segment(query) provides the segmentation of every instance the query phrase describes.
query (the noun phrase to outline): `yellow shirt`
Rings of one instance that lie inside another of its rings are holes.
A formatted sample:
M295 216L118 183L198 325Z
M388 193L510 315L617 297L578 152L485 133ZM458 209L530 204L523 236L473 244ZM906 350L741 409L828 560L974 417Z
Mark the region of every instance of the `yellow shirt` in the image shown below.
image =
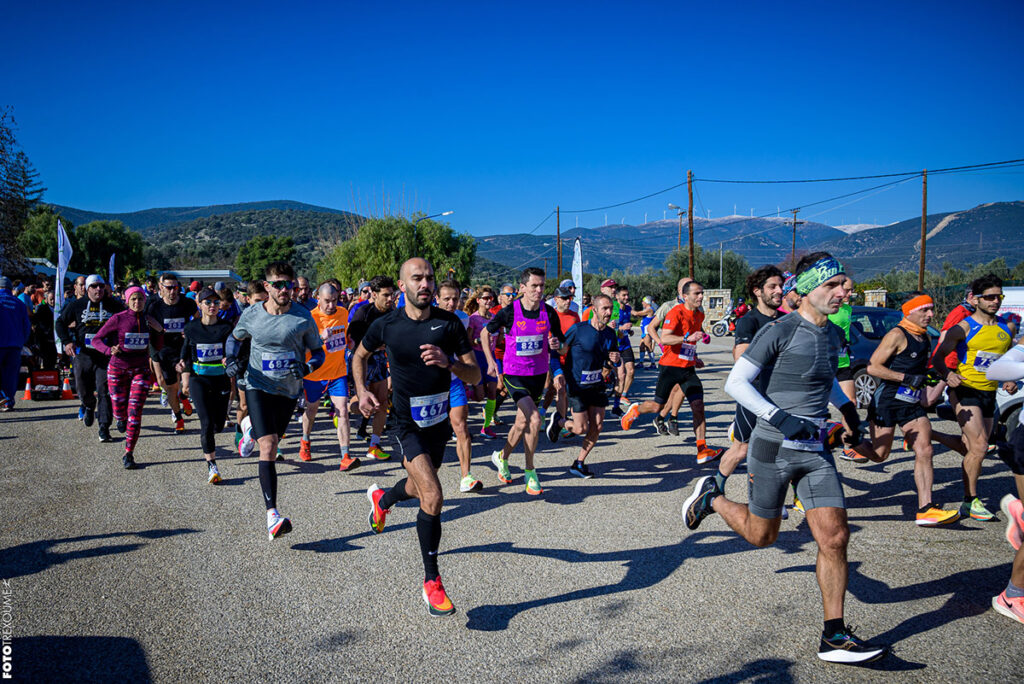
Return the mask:
M970 328L964 340L958 344L957 351L959 361L957 372L964 380L963 384L973 389L981 391L995 391L999 383L988 379L986 373L990 364L1009 350L1013 344L1012 333L1001 321L991 325L981 325L972 316L965 319Z

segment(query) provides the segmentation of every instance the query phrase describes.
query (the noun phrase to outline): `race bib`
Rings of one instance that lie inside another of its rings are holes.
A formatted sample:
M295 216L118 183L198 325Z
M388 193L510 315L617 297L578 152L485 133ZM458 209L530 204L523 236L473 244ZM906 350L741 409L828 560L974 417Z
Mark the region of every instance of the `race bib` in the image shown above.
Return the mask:
M680 359L690 361L695 361L697 356L696 345L693 344L681 343L678 355Z
M801 416L796 416L806 419L818 425L818 437L813 439L805 440L794 440L784 439L782 443L783 447L797 451L814 452L819 452L823 451L825 442L827 438L826 420L817 418L809 418Z
M410 398L410 410L412 418L416 425L422 428L430 427L445 420L448 414L450 391L437 394Z
M261 359L261 368L264 373L270 376L280 377L284 377L288 375L295 359L293 352L283 352L277 353L263 352Z
M147 349L149 342L149 334L144 332L145 333L125 333L123 347L124 349L137 351Z
M581 374L580 385L590 385L602 382L602 372L600 368L595 370L584 370Z
M185 326L185 318L165 318L163 321L164 333L182 333Z
M920 402L921 390L920 388L914 388L904 385L900 385L896 392L895 399L911 404Z
M93 340L96 334L85 333L85 347L89 348L93 348Z
M213 363L224 360L224 348L222 344L218 343L212 343L208 344L196 344L196 356L199 363Z
M992 362L1000 358L1001 354L983 351L978 351L976 354L973 365L974 368L979 371L984 372L988 369Z
M532 356L539 355L543 351L544 335L529 335L517 337L515 342L516 346L516 354L519 356Z
M332 352L344 349L345 347L345 338L344 329L340 328L341 332L330 334L325 342L325 350L328 352Z

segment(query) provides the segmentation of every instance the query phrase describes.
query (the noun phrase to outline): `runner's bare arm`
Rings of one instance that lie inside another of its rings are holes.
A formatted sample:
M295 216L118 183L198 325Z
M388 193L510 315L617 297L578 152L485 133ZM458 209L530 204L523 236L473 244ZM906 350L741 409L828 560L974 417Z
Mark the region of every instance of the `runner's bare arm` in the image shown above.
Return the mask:
M906 345L906 337L898 329L893 329L886 334L870 358L867 371L873 377L894 382L901 382L906 374L890 370L885 366L894 356L902 351Z

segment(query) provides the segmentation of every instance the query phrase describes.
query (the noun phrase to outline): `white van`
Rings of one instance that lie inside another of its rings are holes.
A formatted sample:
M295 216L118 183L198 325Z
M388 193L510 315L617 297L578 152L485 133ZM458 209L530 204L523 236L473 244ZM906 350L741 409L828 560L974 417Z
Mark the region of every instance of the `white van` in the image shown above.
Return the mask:
M998 422L1005 423L1007 428L1007 434L1011 433L1019 421L1021 408L1024 403L1024 389L1020 389L1013 395L1007 393L1000 387L997 392ZM1024 287L1003 287L1004 299L999 310L1000 314L1012 312L1024 317Z

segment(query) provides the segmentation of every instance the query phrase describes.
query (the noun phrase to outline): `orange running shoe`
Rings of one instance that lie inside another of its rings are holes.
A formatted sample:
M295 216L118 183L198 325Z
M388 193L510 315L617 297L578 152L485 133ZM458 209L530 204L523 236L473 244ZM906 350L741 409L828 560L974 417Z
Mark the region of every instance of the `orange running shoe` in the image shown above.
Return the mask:
M440 576L435 579L423 583L423 597L428 606L429 613L433 616L446 616L455 613L455 608L445 591Z
M300 443L299 456L302 461L307 461L307 462L312 460L311 449L311 442L307 440L300 439Z
M185 432L184 419L179 417L175 422L175 431L177 434L181 434Z
M183 395L180 395L181 405L182 410L185 416L189 416L189 417L193 415L193 407L191 403L188 398Z
M356 468L360 465L360 460L349 455L345 455L342 459L339 466L339 470L342 471L354 470Z
M696 462L699 464L703 464L718 458L724 453L725 449L723 448L706 447L698 451Z
M623 430L629 430L639 415L639 404L633 403L619 421Z
M371 510L368 517L369 524L373 532L379 534L384 530L386 516L389 511L380 507L379 502L384 492L376 483L367 488L367 496L371 504Z

